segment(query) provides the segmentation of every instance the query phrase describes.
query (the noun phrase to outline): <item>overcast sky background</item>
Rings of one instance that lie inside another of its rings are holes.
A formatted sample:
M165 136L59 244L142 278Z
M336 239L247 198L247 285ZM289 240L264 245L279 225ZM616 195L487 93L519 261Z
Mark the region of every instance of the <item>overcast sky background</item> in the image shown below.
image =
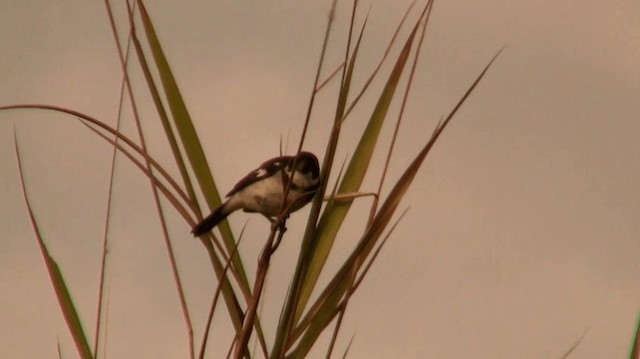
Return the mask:
M421 148L441 116L446 115L496 51L506 44L505 50L428 157L400 208L411 207L350 306L336 350L340 355L354 334L351 358L559 358L585 331L587 335L570 358L623 358L627 354L640 304L640 120L640 3L631 0L599 1L439 0L435 6L392 168L395 178ZM147 5L222 192L265 159L277 155L280 137L288 138L291 153L297 144L309 97L330 1L288 1L273 2L221 1L149 1ZM64 357L76 356L34 238L20 189L13 141L14 127L20 144L26 180L35 213L51 252L57 258L92 339L111 154L111 148L71 117L39 111L0 112L0 358L53 358L59 340ZM106 13L102 1L5 1L0 6L0 104L45 103L76 109L114 125L117 114L121 73ZM117 160L108 270L110 290L107 357L184 358L187 354L186 337L147 180L124 159ZM167 210L198 346L214 284L205 251L179 216ZM380 0L373 3L355 82L360 85L374 66L409 2ZM289 221L290 232L272 262L266 297L265 323L274 323L295 262L307 207ZM165 164L172 160L140 75L133 77L151 152ZM305 149L323 154L333 110L335 85L320 94ZM235 213L230 222L237 232L249 217L249 228L241 249L251 276L266 236L267 222L255 216ZM375 99L371 93L347 124L337 158L349 156ZM351 6L343 1L339 5L326 71L339 65ZM214 329L211 358L226 352L231 335L222 311ZM384 153L380 149L363 189L373 191ZM350 231L337 238L336 253L346 253L357 238ZM126 14L122 3L114 4L121 37L126 31ZM129 110L125 108L123 131L134 134ZM361 24L370 2L364 2L356 20ZM366 211L368 200L361 201L353 211ZM363 221L351 215L355 234ZM340 255L328 261L335 269ZM388 144L390 125L382 141ZM325 357L322 349L310 357Z

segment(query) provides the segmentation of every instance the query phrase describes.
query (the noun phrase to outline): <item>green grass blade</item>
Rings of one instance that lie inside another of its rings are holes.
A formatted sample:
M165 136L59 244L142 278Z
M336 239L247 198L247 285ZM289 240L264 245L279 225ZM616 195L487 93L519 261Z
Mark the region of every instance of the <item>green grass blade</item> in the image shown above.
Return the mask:
M306 229L298 262L292 283L282 314L274 347L274 353L279 353L276 355L283 355L283 347L282 338L286 338L287 346L291 345L296 340L291 338L290 331L292 327L296 326L299 319L313 290L315 283L311 283L307 280L308 270L313 256L318 255L322 255L317 248L319 242L317 234L316 224L320 207L326 186L336 147L340 132L340 128L345 116L339 112L344 112L338 103L338 108L337 115L343 115L340 117L336 117L323 163L322 176L323 182L321 186L322 190L318 194L314 200L310 214L310 219ZM345 89L345 80L343 79L340 96L347 96ZM354 1L354 6L357 6L357 1ZM395 34L391 41L395 41ZM321 270L319 265L317 272Z
M290 332L294 325L294 316L298 303L299 293L307 266L307 259L312 252L314 241L313 234L320 210L329 172L335 151L339 129L334 123L320 172L321 184L312 202L298 259L291 283L281 313L271 354L275 358L282 358L285 354ZM334 18L337 0L333 0L331 6L321 50L312 93L308 106L307 113L298 150L301 149L304 140L318 88L319 79L322 68Z
M133 9L128 9L129 17L129 21L131 29L130 35L138 60L152 99L169 144L177 167L183 180L184 185L190 199L193 203L197 203L197 199L191 181L187 168L179 148L178 142L174 134L169 121L169 117L162 101L159 91L152 74L141 44L136 34L134 24ZM127 68L123 65L123 72L125 72L125 79L128 79Z
M338 312L338 306L342 297L351 286L351 278L350 274L359 269L374 248L377 241L387 226L401 200L406 193L427 155L450 121L484 76L502 50L500 50L483 70L442 123L437 126L429 141L418 154L396 183L380 208L366 232L353 252L316 301L294 332L293 340L304 333L299 345L292 354L293 358L303 357L320 334Z
M301 328L297 328L296 334L302 334L302 330L308 325L300 342L292 354L291 358L301 358L306 355L317 338L339 312L338 308L340 301L352 285L354 275L371 252L393 215L400 201L406 192L433 143L437 137L436 132L432 138L409 166L395 185L372 222L369 228L346 262L320 296L301 323Z
M186 154L202 190L206 201L211 209L215 208L221 204L221 198L212 176L197 134L186 106L161 45L149 15L142 1L138 0L138 4L140 9L140 14L145 32L147 41L152 53L172 116Z
M357 279L356 278L357 267L351 267L353 268L349 273L345 272L346 277L342 284L346 287L344 296L342 293L342 288L336 293L332 293L331 303L335 303L335 307L328 306L323 309L327 312L318 312L318 316L307 321L310 325L309 329L300 341L290 357L295 358L304 358L314 344L321 332L338 316L332 339L331 346L333 346L341 326L341 323L346 310L349 299L356 291L384 246L407 211L406 209L396 221L378 246L365 265ZM364 259L357 263L364 263ZM328 358L331 352L329 350Z
M140 13L148 43L152 51L153 57L159 72L166 98L173 117L175 126L182 142L184 149L208 206L212 210L221 204L221 198L216 186L198 136L166 57L159 41L149 15L142 1L138 0ZM235 240L229 226L225 220L219 227L228 253L234 250ZM242 286L249 287L247 278L240 257L236 255L233 260L234 266L242 282Z
M410 53L417 27L408 37L382 92L363 134L350 161L337 193L349 193L358 191L366 173L379 137L380 132L399 81ZM320 219L317 230L317 245L314 251L305 279L295 319L300 317L310 297L322 269L327 259L338 231L350 208L351 202L335 202L328 205Z
M341 87L338 99L334 120L337 124L343 118L346 105L349 94L356 61L361 42L368 19L368 15L364 20L356 43L354 47L353 54L349 57L350 35L348 40L345 62L347 64L347 69L343 73L343 77L341 83ZM354 26L353 25L355 14L356 6L354 6L350 29Z
M79 316L69 291L65 282L64 277L58 265L49 252L39 230L36 220L29 201L24 180L20 155L17 139L14 134L15 147L20 179L24 198L32 226L52 284L62 312L79 354L82 359L94 358L93 356Z
M422 26L421 33L409 73L409 77L406 84L399 111L397 117L394 130L391 138L391 142L387 151L387 155L379 181L376 193L381 194L383 185L384 184L395 147L409 95L415 74L425 36L428 23L432 8L433 0L429 0L425 8L426 12ZM369 218L367 223L368 226L376 212L379 199L377 195L373 200L370 210Z
M221 197L213 179L212 173L205 156L198 136L167 59L161 46L148 13L142 1L138 0L140 13L148 43L151 49L173 119L184 149L208 206L212 210L221 204ZM233 251L235 240L226 221L219 226L226 247L229 252ZM234 259L234 264L244 282L242 285L248 286L245 272L238 255Z
M140 14L150 48L155 62L159 72L161 81L173 119L187 157L206 201L210 209L214 209L221 204L221 199L198 137L170 66L159 41L149 15L142 1L138 0ZM219 227L226 249L230 254L235 246L235 240L229 226L225 220ZM240 280L238 284L248 290L249 286L246 274L240 257L237 253L232 259L236 271ZM238 306L232 302L238 301L230 286L224 286L223 293L230 311ZM232 316L237 330L242 329L241 313L234 313ZM214 265L217 273L221 274L223 269L222 263L218 257L218 264Z
M640 358L640 314L637 319L632 344L629 353L629 359L636 359Z

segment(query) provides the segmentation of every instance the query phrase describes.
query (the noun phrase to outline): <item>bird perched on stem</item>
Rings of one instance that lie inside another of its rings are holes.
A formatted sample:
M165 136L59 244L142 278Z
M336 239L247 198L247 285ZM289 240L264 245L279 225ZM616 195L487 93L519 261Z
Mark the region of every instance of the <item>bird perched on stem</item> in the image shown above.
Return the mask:
M193 228L192 232L194 236L199 236L210 231L234 211L241 209L245 212L262 214L269 218L277 217L280 213L286 186L290 182L287 200L284 204L284 209L289 213L296 211L308 203L313 197L319 185L319 165L317 157L309 152L301 152L296 156L284 156L276 157L265 162L240 180L227 195L227 200Z

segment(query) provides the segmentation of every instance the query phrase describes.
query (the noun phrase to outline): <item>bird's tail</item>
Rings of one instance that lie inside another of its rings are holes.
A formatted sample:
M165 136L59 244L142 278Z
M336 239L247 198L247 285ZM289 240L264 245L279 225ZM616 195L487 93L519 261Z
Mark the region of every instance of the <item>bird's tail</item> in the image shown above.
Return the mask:
M221 205L194 227L191 232L196 237L204 234L210 231L228 216L232 212L227 209L226 203Z

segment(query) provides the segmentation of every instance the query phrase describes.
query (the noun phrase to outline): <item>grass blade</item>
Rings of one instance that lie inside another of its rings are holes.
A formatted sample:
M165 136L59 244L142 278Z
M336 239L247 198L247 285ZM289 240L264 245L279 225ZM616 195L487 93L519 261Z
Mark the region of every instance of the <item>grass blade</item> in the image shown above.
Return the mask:
M433 1L429 0L425 8L426 12L422 26L422 30L410 71L409 78L407 82L394 129L389 147L376 193L379 194L373 200L371 207L367 226L370 225L372 219L376 212L379 199L379 195L382 191L383 186L395 146L398 134L402 121L408 98L411 88L420 55L420 51L423 45L429 18L433 7Z
M105 283L107 272L107 251L109 240L109 226L111 218L113 193L115 173L115 166L118 152L117 145L119 138L116 136L114 145L112 149L107 197L104 232L102 242L102 248L98 289L98 302L96 312L95 334L94 339L94 354L96 359L100 357L100 341L103 325L103 318L102 314L103 306ZM122 116L121 116L124 103L125 93L125 88L129 89L129 94L133 105L134 103L127 72L126 73L127 61L129 57L131 40L129 35L124 55L121 48L119 37L116 27L112 9L108 0L105 0L105 5L111 29L121 62L123 73L121 82L118 106L118 114L116 120L115 130L119 133ZM147 162L147 169L149 166L149 162Z
M576 341L564 354L561 358L564 359L568 358L570 356L583 340L587 333L587 331L585 331Z
M155 168L164 173L161 166L139 148L128 138L102 122L85 114L72 110L56 106L35 104L17 104L19 105L0 106L0 110L25 109L36 109L47 110L65 113L76 117L82 120L95 125L115 135L151 163ZM221 260L213 247L212 242L207 238L202 237L200 239L206 249L218 279L223 282L223 293L232 321L242 323L243 316L241 308L230 284L226 277L221 277L223 270L223 265ZM183 217L188 224L193 225L196 223L170 191L148 171L142 163L134 158L131 153L123 148L122 145L100 133L95 131L105 140L115 146L121 151L146 175L151 179L153 179L155 184ZM259 338L263 338L263 333L257 322ZM169 182L175 184L174 180ZM262 340L260 344L265 344ZM169 176L166 180L170 180Z
M156 85L150 70L149 65L139 40L136 34L133 19L133 12L136 8L132 6L128 8L130 28L130 37L137 55L139 63L152 99L158 113L159 118L163 128L177 167L182 178L185 189L191 202L197 203L196 196L183 158L179 148L178 143L169 122L169 117L160 97L160 93ZM128 76L126 67L123 66L123 71L126 80ZM134 104L133 97L129 90L132 104ZM193 212L199 212L196 205Z
M381 94L367 126L350 161L337 193L350 193L358 191L366 173L375 149L381 129L410 53L417 29L417 24L407 39ZM327 206L318 224L316 234L316 241L317 245L313 253L300 295L300 303L297 308L295 318L300 318L328 257L339 229L351 206L351 202L335 202Z
M502 50L502 48L490 61L442 123L437 125L430 139L408 167L394 186L359 243L350 256L319 297L294 332L293 340L304 333L301 342L314 342L316 339L337 313L340 301L351 285L350 275L359 269L373 248L391 219L401 200L408 189L427 155L450 121L484 76ZM297 349L291 357L297 358L304 354ZM300 350L309 349L300 346Z
M79 354L82 359L86 359L93 358L93 356L77 311L70 294L61 271L58 265L49 252L39 230L35 217L30 204L25 185L17 138L14 132L14 140L20 179L23 194L29 217L31 223L52 284L62 312Z
M334 346L343 321L344 316L350 299L359 287L364 278L367 274L384 246L387 242L393 232L408 210L407 208L399 217L388 232L369 259L367 264L365 265L358 278L352 276L351 280L353 284L352 285L347 292L340 306L338 317L327 354L327 358L330 358Z
M369 237L368 241L364 241L370 233L366 234L361 243L371 243L369 247L361 246L353 252L350 258L328 286L302 321L295 333L294 340L304 333L297 346L291 353L290 358L304 358L317 340L318 336L326 329L337 315L338 319L332 339L332 344L340 328L342 319L349 300L358 288L385 244L405 214L405 210L391 228L362 270L360 276L356 278L357 274L381 235L381 231L374 237Z
M293 327L294 314L298 301L298 297L295 293L299 290L307 262L306 262L312 242L311 232L312 234L319 215L325 187L327 183L328 173L333 157L337 141L336 128L332 130L327 150L327 154L324 159L321 170L321 182L318 190L312 202L311 208L301 246L301 250L291 284L285 300L283 309L279 320L273 347L271 357L276 358L280 358L284 357L290 332ZM323 41L320 56L302 133L297 153L301 150L310 119L313 106L317 92L320 75L322 70L329 38L335 14L337 0L333 0L331 7Z
M389 54L391 49L395 43L396 39L408 16L416 1L414 0L409 6L400 22L396 28L396 30L389 41L386 49L376 67L372 72L368 78L343 115L340 121L344 121L355 107L369 87L373 80L377 75L379 71Z
M154 26L144 4L141 0L137 0L140 15L146 35L147 42L151 50L160 78L168 105L172 115L177 130L183 145L185 152L202 190L206 201L211 209L215 208L221 204L221 197L216 187L197 134L186 106L156 33Z
M204 359L207 343L209 338L211 325L213 320L213 318L218 301L219 296L222 290L222 282L219 282L215 290L204 331L200 350L198 358L200 359ZM238 241L236 245L236 252L242 238L246 226L246 222L240 233ZM228 259L224 268L224 275L230 267L231 262Z
M640 315L639 315L636 323L634 336L631 348L630 349L629 355L629 359L636 359L640 358Z
M355 338L355 335L353 335L350 340L343 354L342 359L346 359L349 351L352 345Z
M184 149L208 206L212 210L221 204L221 197L213 179L212 173L205 156L198 136L167 59L161 46L146 8L141 0L137 0L140 9L140 13L148 43L158 70L165 94L173 119ZM236 241L226 220L218 226L228 252L232 252ZM249 289L248 280L240 258L237 254L233 259L234 267L243 282L239 284Z
M127 6L129 19L130 37L135 49L139 63L152 99L169 144L177 167L183 180L186 192L193 203L197 203L196 197L187 168L179 148L178 142L171 127L168 115L163 103L157 86L153 77L147 60L138 37L136 35L133 14L135 10L135 4ZM123 72L128 78L127 68L123 66ZM116 34L115 27L113 31ZM111 11L109 6L109 13Z
M187 157L206 201L210 209L214 209L221 204L221 199L198 137L172 71L157 36L149 15L142 1L137 0L144 29L155 62L158 69L165 94L173 119ZM242 328L243 315L237 303L237 298L231 286L227 284L223 289L223 294L232 318L236 330L241 332ZM239 285L245 290L249 290L248 280L240 256L237 254L232 257L233 266L240 279ZM219 227L227 252L231 254L235 245L235 241L227 221L223 221ZM223 266L219 257L213 263L216 272L220 277L223 272ZM227 282L224 278L219 279Z

